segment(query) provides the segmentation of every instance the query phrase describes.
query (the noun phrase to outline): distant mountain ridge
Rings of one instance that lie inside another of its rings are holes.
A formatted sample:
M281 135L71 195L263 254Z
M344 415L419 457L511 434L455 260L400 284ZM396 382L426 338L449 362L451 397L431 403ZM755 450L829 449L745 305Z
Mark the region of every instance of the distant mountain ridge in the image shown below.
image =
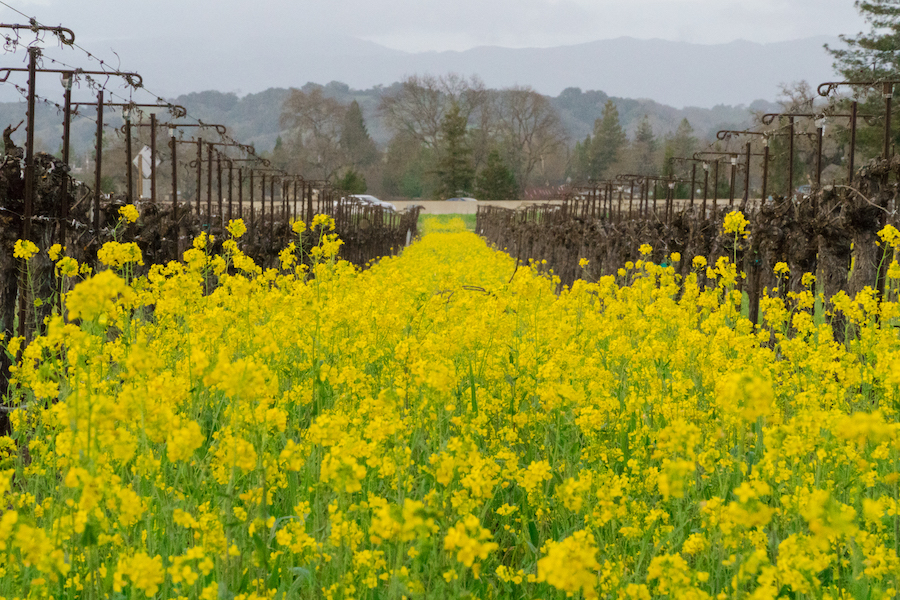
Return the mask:
M489 87L504 87L512 85L530 85L542 93L556 95L568 86L603 90L613 96L653 100L674 107L712 107L718 105L748 105L756 99L775 100L780 85L802 80L815 83L833 78L832 60L823 47L825 43L838 44L838 37L818 36L794 41L762 44L741 40L719 45L703 45L657 39L643 40L627 37L559 47L515 49L492 47L481 47L461 52L424 53L412 55L406 59L414 72L478 74Z
M206 90L255 94L271 88L299 87L309 81L341 81L358 90L387 85L413 74L441 74L479 75L488 87L530 86L542 94L556 96L569 87L599 90L616 97L646 99L674 107L703 107L748 105L756 99L776 100L780 85L804 79L813 84L833 78L832 60L823 48L824 43L840 44L838 38L826 36L766 44L744 41L712 45L626 37L549 48L509 48L486 46L460 51L408 53L345 35L312 31L291 37L216 39L153 38L122 40L91 40L91 48L114 50L121 59L121 68L140 72L148 89L166 98Z

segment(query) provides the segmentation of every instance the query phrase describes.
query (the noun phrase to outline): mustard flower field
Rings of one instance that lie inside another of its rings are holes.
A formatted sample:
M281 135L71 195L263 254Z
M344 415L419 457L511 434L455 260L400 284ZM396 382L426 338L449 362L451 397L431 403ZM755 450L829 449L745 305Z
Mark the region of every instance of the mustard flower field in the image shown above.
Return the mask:
M5 342L22 360L14 370L12 433L0 441L0 598L175 598L241 600L268 598L893 598L900 589L898 486L900 482L900 310L896 291L900 265L890 263L887 301L869 289L856 298L840 295L824 310L809 275L805 292L763 298L758 328L742 317L737 268L726 258L711 266L702 258L670 256L667 267L640 260L594 282L585 262L585 279L563 290L535 264L520 266L457 223L434 227L409 248L362 271L335 258L340 246L325 216L309 224L319 243L305 248L300 237L281 254L281 267L264 271L239 251L243 224L233 221L222 255L212 255L207 237L196 239L183 262L151 266L147 276L132 276L142 257L136 247L110 242L100 259L110 267L92 274L52 247L60 278L69 282L64 319L56 309L41 338ZM732 214L722 226L742 236L746 222ZM900 243L900 233L889 227L881 235L888 250ZM24 261L40 250L22 242L16 252ZM690 260L682 280L671 265Z

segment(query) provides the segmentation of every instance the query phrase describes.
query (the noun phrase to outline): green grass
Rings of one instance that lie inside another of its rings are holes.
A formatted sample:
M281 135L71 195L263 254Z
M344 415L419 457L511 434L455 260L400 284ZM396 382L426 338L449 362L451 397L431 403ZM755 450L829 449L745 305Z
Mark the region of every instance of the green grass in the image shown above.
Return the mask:
M442 223L446 223L453 219L458 218L463 220L466 226L467 230L474 232L476 223L476 214L457 214L431 215L421 213L417 223L418 228L421 230L424 219L428 218L435 219Z

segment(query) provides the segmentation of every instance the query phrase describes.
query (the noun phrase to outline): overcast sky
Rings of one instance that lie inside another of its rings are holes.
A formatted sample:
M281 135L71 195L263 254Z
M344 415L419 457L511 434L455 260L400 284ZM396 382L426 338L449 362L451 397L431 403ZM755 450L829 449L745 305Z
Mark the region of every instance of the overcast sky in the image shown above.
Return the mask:
M462 50L481 45L516 47L565 45L624 36L705 43L720 43L740 39L764 43L821 35L852 34L866 28L850 0L321 0L258 0L250 3L245 0L144 0L2 0L45 24L61 24L74 30L80 44L90 49L90 43L113 38L171 36L216 37L224 44L255 43L259 40L341 33L405 51ZM4 23L16 22L18 15L0 4L0 17Z

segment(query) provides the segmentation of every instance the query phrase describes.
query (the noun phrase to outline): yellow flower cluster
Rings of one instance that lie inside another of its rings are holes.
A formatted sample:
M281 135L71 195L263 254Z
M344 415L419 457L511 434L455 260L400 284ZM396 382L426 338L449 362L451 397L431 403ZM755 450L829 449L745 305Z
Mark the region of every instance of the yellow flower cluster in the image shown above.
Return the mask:
M384 258L362 271L340 260L330 218L317 216L309 225L320 237L311 249L296 239L273 269L263 269L240 251L241 222L233 221L221 256L212 255L209 237L198 237L181 262L151 266L147 275L130 280L108 268L77 284L65 296L66 312L48 317L44 336L10 340L7 351L22 358L12 369L13 432L0 442L0 598L100 597L234 599L291 598L653 598L895 597L898 593L900 508L900 316L897 283L824 302L810 289L761 301L760 326L749 323L734 263L693 258L683 278L677 264L654 265L649 246L619 274L561 289L537 261L518 270L510 256L489 248L460 222L436 226L397 257ZM112 266L131 256L121 243L104 252ZM80 270L54 249L61 274Z
M132 204L128 204L120 208L119 211L120 218L124 220L129 223L135 223L139 217L139 213L136 207Z
M122 243L114 241L104 243L98 252L97 256L99 261L103 264L112 267L121 267L133 263L140 265L144 264L141 251L135 242Z
M247 230L247 228L243 220L244 219L237 219L235 220L230 220L227 229L229 233L234 239L238 239L242 237Z
M544 549L546 555L537 561L538 579L547 582L555 588L570 593L582 592L584 598L598 598L596 589L597 575L600 565L596 559L597 549L596 544L589 532L581 530L559 542L548 541Z
M29 240L24 240L18 239L14 245L14 257L23 259L27 261L33 256L39 252L38 248L34 243Z
M746 238L750 233L745 229L749 223L741 211L731 211L724 217L723 230L725 234L732 234L736 237L740 236L741 237Z

